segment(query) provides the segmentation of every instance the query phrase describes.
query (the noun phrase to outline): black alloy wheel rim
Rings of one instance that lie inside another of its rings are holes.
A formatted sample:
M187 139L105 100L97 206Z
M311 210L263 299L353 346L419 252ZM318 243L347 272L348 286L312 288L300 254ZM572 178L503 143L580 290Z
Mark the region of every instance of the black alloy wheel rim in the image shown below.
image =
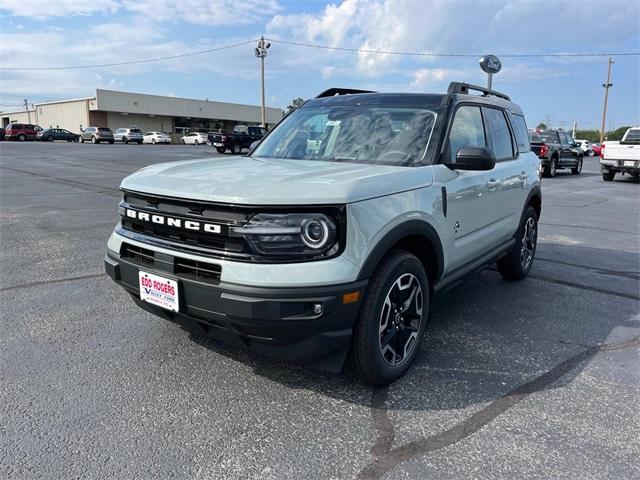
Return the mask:
M528 217L525 223L523 235L521 241L521 245L520 260L523 270L528 270L533 260L537 239L537 230L535 221L533 217Z

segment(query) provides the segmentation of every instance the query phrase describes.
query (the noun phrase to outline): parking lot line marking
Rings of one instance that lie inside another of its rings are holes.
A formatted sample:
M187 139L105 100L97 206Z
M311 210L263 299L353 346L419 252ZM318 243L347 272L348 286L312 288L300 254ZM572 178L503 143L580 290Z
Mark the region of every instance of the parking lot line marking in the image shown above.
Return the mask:
M72 281L95 278L106 276L106 273L102 273L98 274L91 274L72 277L68 277L59 279L55 279L42 281L30 282L30 283L14 285L14 286L0 288L0 292L2 292L25 288L29 288L35 286L67 282Z
M475 433L495 419L534 393L542 390L559 380L583 362L592 359L597 353L621 350L640 345L640 335L622 342L590 346L528 382L513 389L506 394L490 403L463 421L446 430L433 435L409 442L392 449L392 441L395 436L392 424L384 407L389 393L389 386L373 390L371 404L374 426L378 435L384 437L377 439L372 451L374 458L359 474L358 478L364 480L379 479L398 465L413 458L450 446Z

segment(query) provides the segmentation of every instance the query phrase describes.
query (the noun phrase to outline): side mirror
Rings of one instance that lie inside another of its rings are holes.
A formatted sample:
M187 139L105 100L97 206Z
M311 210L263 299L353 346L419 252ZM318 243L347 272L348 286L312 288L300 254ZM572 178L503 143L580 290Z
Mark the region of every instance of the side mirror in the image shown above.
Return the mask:
M485 171L492 170L495 166L496 159L492 151L485 147L466 146L459 149L456 155L456 159L455 163L449 163L445 165L449 168L453 169L475 171Z

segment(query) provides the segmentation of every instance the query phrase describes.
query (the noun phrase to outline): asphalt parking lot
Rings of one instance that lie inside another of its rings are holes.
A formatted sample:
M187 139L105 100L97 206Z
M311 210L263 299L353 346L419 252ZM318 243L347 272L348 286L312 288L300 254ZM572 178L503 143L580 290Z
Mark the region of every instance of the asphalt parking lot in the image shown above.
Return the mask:
M190 335L178 326L143 312L103 273L104 244L117 220L118 182L132 171L155 162L220 156L207 146L49 144L0 142L0 306L0 478L133 478L326 479L361 478L413 479L504 478L640 478L640 185L625 177L604 183L596 159L587 159L580 177L567 172L543 181L543 204L538 253L529 279L509 284L490 268L439 297L416 364L406 377L387 388L372 391L342 375L328 374L259 357Z

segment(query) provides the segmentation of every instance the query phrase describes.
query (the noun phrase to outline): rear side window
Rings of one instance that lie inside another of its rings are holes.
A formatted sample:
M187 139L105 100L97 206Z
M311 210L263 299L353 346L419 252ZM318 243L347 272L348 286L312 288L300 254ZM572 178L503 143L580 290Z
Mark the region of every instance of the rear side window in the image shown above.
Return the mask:
M497 160L509 159L514 157L511 133L508 127L506 119L502 111L497 109L489 108L484 108L486 124L489 137L489 144Z
M448 154L449 156L448 163L455 162L457 152L461 148L467 146L477 146L482 147L486 146L486 142L482 117L481 112L479 107L471 106L461 106L456 112L451 128L448 141L449 145Z
M524 153L530 151L530 143L528 135L528 132L524 116L517 115L510 112L509 111L509 115L516 139L518 153Z

